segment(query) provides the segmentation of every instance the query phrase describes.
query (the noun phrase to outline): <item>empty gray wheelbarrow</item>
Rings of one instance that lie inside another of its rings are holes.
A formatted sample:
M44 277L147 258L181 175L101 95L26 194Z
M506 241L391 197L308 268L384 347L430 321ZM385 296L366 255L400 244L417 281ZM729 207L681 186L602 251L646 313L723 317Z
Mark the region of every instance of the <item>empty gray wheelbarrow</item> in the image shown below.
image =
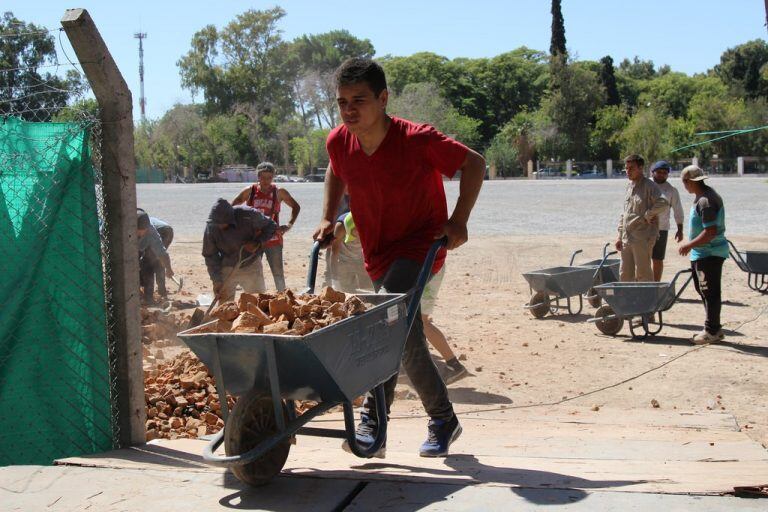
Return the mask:
M603 283L612 282L618 280L618 269L620 260L608 258L617 252L607 252L608 244L603 247L603 258L577 265L573 264L576 256L583 250L574 251L572 255L568 266L551 267L522 274L530 286L531 297L528 303L523 306L536 318L542 318L549 313L554 314L563 308L571 315L579 314L583 308L583 298L586 298L593 307L599 307L601 303L601 297L594 292L594 286ZM570 298L578 296L579 304L578 310L573 311ZM560 304L561 298L567 302L565 306Z
M182 332L179 336L205 364L214 375L225 424L203 451L203 459L210 464L229 467L238 479L252 485L263 485L280 472L286 462L292 441L297 434L346 439L352 452L359 457L369 458L376 453L386 440L387 416L383 383L398 372L407 335L416 316L423 289L429 277L436 253L445 243L445 239L433 243L414 287L408 294L381 294L359 295L362 300L376 306L367 311L303 336L223 333L194 333L195 329ZM371 390L373 394L379 425L375 442L370 446L360 446L356 439L352 400ZM312 428L303 426L317 416L339 404L343 405L345 429ZM308 281L309 293L313 293L320 245L317 241L312 250ZM311 400L319 403L297 416L293 400ZM232 411L228 411L226 392L239 397ZM214 454L223 441L226 455Z
M685 269L678 272L670 282L617 282L599 285L595 287L596 292L602 297L606 304L597 309L593 318L586 321L595 323L598 329L604 334L615 335L622 329L625 319L627 319L632 337L642 339L658 334L663 326L663 313L672 307L688 285L692 278L691 269ZM688 273L688 278L676 294L676 283L680 275ZM642 327L643 334L638 336L635 332L635 327ZM639 322L635 325L634 318L638 318Z
M727 240L730 247L729 252L731 257L740 269L748 274L747 279L748 288L761 293L768 293L768 251L739 251L731 241Z

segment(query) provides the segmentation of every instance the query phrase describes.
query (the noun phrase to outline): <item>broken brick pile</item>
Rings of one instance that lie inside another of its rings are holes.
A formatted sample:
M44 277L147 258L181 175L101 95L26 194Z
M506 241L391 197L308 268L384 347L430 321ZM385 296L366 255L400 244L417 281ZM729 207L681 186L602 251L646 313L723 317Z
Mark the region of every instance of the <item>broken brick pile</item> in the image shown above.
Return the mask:
M155 370L145 371L145 395L147 416L146 429L146 441L161 438L171 439L182 438L193 438L218 432L224 424L220 416L221 407L214 380L203 363L199 361L195 355L187 351L166 363L160 364ZM228 400L230 408L234 405L234 399L229 395Z
M242 293L236 302L227 302L220 305L210 313L216 321L205 324L194 331L199 333L208 332L256 333L271 334L296 335L301 336L335 323L348 317L364 313L370 306L355 296L349 296L330 287L325 287L318 296L303 294L297 296L290 290L273 294L256 294Z

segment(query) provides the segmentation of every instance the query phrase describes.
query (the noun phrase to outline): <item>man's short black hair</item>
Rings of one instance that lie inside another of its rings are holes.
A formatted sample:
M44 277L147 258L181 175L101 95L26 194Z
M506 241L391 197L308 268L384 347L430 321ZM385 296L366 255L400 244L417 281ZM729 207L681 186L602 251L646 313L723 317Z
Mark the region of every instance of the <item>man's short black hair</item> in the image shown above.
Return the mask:
M643 157L637 154L633 154L626 156L624 159L624 163L626 164L630 162L637 162L640 168L644 168L645 161Z
M335 74L336 87L357 84L363 82L368 84L377 98L383 90L387 90L386 78L383 68L376 62L368 58L349 58L340 65Z

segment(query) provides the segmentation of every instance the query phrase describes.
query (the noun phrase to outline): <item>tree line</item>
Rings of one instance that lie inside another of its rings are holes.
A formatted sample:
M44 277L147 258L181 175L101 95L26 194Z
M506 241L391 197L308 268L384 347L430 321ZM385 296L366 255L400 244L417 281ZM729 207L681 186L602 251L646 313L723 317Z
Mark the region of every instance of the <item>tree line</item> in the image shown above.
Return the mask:
M481 151L502 176L521 174L528 159L594 161L616 159L629 152L642 153L648 160L719 156L768 156L768 132L763 130L698 146L672 151L714 137L698 134L768 125L768 44L763 40L750 41L723 52L719 64L705 72L691 76L637 57L616 63L608 55L597 61L573 59L568 53L560 0L552 0L552 36L549 52L523 47L489 58L449 58L426 51L407 56L377 56L387 73L391 114L430 124ZM183 87L191 91L195 103L175 106L158 119L137 123L135 137L137 165L179 172L184 168L213 171L231 163L255 164L267 159L290 172L306 171L327 165L324 141L330 129L338 123L332 72L349 56L375 57L374 44L343 30L301 36L291 41L284 40L278 24L287 15L280 6L267 10L247 10L223 27L205 26L193 35L188 52L177 61ZM0 40L1 67L35 68L35 63L43 64L55 49L49 33L14 38L12 46ZM46 76L46 80L62 80L59 88L34 99L50 106L51 118L70 118L73 107L63 91L81 87L75 76L63 79ZM0 30L20 31L21 23L8 12L0 23ZM0 99L14 100L6 91L0 81ZM6 83L14 73L1 73ZM21 77L34 85L36 77Z

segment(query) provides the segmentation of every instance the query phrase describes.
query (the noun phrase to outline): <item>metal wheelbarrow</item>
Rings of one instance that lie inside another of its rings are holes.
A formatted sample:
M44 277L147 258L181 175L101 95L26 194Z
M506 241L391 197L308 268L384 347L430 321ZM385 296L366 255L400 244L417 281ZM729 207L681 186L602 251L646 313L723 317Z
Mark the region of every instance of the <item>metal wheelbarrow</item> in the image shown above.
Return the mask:
M673 279L669 282L617 282L599 285L595 287L597 293L605 300L606 304L597 309L593 318L586 321L594 323L603 334L615 335L622 329L625 319L628 319L629 329L632 337L642 339L658 334L663 326L663 313L671 308L686 288L692 279L692 269L685 269L676 273ZM676 294L676 283L680 275L685 273L689 275L680 289ZM636 327L642 327L643 334L639 336L634 332ZM633 323L634 316L639 318L639 323Z
M748 274L747 279L748 288L761 293L768 293L768 251L739 251L731 241L727 240L730 246L729 253L731 257L740 269Z
M583 297L595 308L601 305L601 297L594 292L594 287L599 284L618 280L618 268L620 263L619 259L608 259L615 251L608 253L607 249L610 244L606 244L603 248L603 258L577 265L573 265L576 255L584 251L577 250L573 252L568 266L551 267L522 274L530 286L531 298L524 308L528 309L535 318L542 318L549 313L555 314L558 310L565 309L571 315L579 314L583 308ZM574 311L571 304L571 297L578 296L579 303L578 310ZM565 299L566 306L560 304L560 299Z
M365 302L375 304L374 308L303 336L255 334L181 332L179 336L214 375L226 426L214 436L203 452L203 459L210 464L229 467L239 480L252 485L264 485L281 471L297 434L346 439L352 452L359 457L371 458L386 441L387 417L383 383L398 372L406 339L417 313L420 300L437 252L447 242L443 238L432 245L414 287L409 293L357 295ZM370 446L361 446L356 439L352 400L371 390L373 394L379 425L375 442ZM310 420L339 404L343 405L345 430L305 427ZM308 293L314 293L320 242L315 242L311 253L308 277ZM297 416L294 400L311 400L319 403ZM226 392L239 397L232 411L228 410ZM226 455L215 454L223 442Z

